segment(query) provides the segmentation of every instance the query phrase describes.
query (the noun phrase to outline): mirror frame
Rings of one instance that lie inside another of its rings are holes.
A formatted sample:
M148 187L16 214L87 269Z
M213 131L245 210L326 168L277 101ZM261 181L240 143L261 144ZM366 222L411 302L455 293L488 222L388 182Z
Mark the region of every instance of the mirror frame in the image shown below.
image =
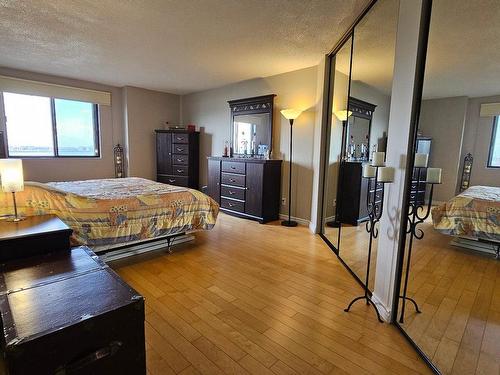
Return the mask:
M277 94L270 94L266 95L228 101L231 113L230 117L231 137L230 146L234 148L234 117L238 115L261 114L270 114L267 132L269 139L269 152L271 152L273 148L273 143L274 99ZM236 155L243 155L241 154L233 153Z
M373 115L377 106L368 102L349 96L348 101L348 110L352 112L351 116L369 120L368 137L368 142L367 147L368 151L368 155L370 155L370 141ZM347 161L347 154L346 156L348 142L347 138L347 130L349 126L348 120L344 122L343 133L342 147L341 151L342 155L342 161ZM371 158L369 157L367 161Z

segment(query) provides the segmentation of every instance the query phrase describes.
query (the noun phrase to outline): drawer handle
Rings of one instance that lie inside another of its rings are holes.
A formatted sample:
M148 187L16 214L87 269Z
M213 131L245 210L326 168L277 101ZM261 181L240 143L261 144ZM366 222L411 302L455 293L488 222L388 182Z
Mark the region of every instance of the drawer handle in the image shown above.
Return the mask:
M181 159L177 159L178 162L183 162L185 160Z
M63 367L56 370L56 374L61 374L72 373L78 370L80 370L100 360L110 357L114 356L118 350L122 347L123 343L120 341L112 341L109 345L87 355L72 362L67 364Z
M228 203L229 207L233 207L236 206L232 203Z
M184 138L182 137L176 137L177 140L180 141L184 140Z
M237 168L234 166L229 167L234 170Z
M237 181L234 179L229 179L229 181L234 183L235 182Z
M181 148L177 148L177 151L181 152L182 151L185 149Z
M236 193L233 191L229 191L229 195L233 195Z
M179 169L175 170L179 173L183 173L185 171L181 169Z
M172 183L175 182L175 179L169 179L168 181Z

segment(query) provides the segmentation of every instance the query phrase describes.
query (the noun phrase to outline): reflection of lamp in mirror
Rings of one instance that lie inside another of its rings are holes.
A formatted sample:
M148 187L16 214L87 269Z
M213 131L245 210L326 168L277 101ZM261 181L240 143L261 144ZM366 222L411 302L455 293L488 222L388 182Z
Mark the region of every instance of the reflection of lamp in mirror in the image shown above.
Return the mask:
M297 109L285 109L281 110L281 114L287 119L289 120L290 126L290 135L289 158L289 178L288 201L288 219L281 222L282 226L293 227L297 226L297 222L291 220L291 193L292 171L292 132L294 120L303 112Z
M350 117L352 115L352 111L344 110L338 110L340 111L335 111L334 113L338 120L343 122L346 121L347 121L348 117Z
M6 220L13 221L20 221L26 219L18 215L17 208L15 192L19 192L24 190L23 168L21 159L0 159L0 175L1 181L2 191L12 193L13 198L14 210L14 216Z

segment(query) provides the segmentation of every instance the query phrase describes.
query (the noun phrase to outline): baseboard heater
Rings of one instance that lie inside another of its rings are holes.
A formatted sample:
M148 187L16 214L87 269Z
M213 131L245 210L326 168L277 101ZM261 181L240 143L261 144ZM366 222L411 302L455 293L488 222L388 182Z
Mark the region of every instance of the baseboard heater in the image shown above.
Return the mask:
M461 237L456 237L451 240L450 245L457 247L464 248L472 250L486 254L495 255L498 259L499 253L500 243L495 242L491 241L473 239Z
M159 251L161 250L171 252L171 247L186 242L192 241L196 238L191 234L182 233L176 235L159 237L154 239L134 241L120 244L105 246L98 246L91 249L104 261L108 262L153 251Z

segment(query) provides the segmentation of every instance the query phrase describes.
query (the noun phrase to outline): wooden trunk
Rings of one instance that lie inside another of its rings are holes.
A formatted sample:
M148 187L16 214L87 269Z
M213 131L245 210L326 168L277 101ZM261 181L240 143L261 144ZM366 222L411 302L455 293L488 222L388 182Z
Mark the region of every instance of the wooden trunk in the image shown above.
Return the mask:
M87 248L79 247L71 250L8 262L0 266L0 304L3 332L4 370L8 374L145 374L144 307L143 298L119 278L115 273Z

